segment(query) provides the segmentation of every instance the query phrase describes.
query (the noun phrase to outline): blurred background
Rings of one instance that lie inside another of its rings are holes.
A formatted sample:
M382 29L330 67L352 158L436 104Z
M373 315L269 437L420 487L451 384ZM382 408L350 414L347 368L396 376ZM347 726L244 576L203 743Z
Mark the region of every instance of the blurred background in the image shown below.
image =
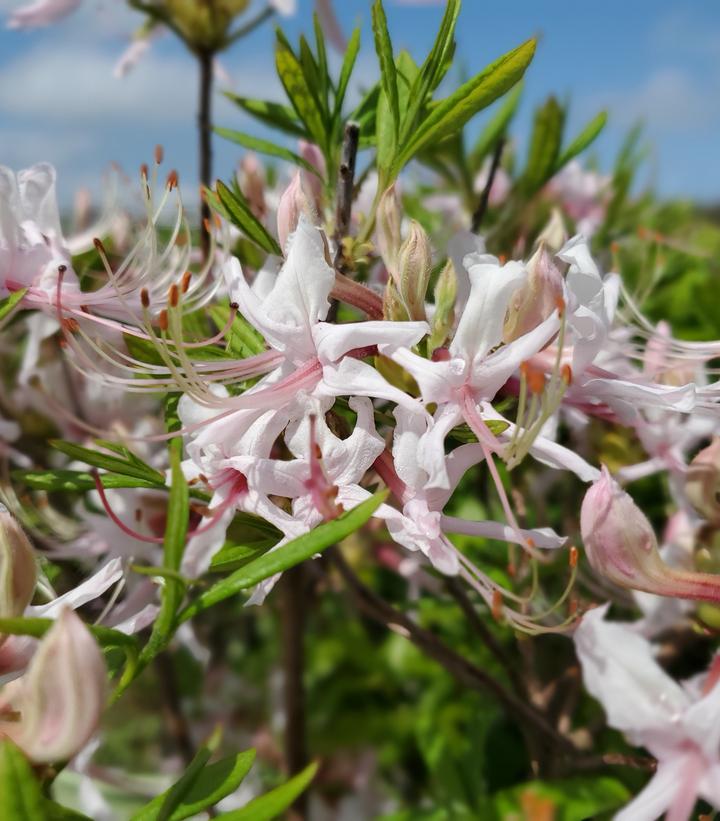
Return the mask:
M707 205L717 201L720 190L720 165L717 161L717 135L720 128L720 5L715 2L684 3L679 0L607 0L602 3L578 3L571 0L510 0L502 4L465 0L458 31L459 67L470 74L535 33L541 36L536 58L528 73L520 115L512 132L521 147L534 108L551 92L570 102L569 133L573 133L602 107L609 108L610 122L593 149L601 170L608 170L626 132L640 120L651 151L642 182L650 183L661 197L687 197ZM0 161L17 169L45 159L58 167L60 201L67 206L79 186L99 191L102 175L112 160L131 173L150 158L154 144L163 143L169 163L178 168L185 191L194 191L197 180L195 151L196 65L174 36L158 36L140 62L123 78L114 77L114 68L142 20L119 0L85 0L79 11L52 27L30 31L0 30ZM312 0L298 0L296 15L277 17L222 55L218 85L249 96L281 99L273 67L273 25L279 22L294 42L299 32L311 29ZM387 11L395 45L420 57L431 44L443 4L432 0L388 0ZM335 0L335 11L346 34L356 25L362 26L363 44L357 72L359 86L376 76L368 0ZM217 91L215 124L263 135ZM217 138L215 175L229 177L242 149ZM21 5L20 0L0 0L2 18Z

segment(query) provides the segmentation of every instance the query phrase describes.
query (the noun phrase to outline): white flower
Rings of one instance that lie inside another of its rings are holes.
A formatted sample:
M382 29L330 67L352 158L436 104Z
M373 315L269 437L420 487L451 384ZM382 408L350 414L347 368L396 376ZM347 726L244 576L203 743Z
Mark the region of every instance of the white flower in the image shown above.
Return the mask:
M582 665L585 687L604 705L609 725L625 734L632 743L646 748L658 761L657 771L643 791L616 816L616 821L656 821L665 811L673 821L689 820L697 798L702 798L720 810L720 689L717 685L719 669L717 656L703 682L693 680L680 685L667 675L654 659L652 645L625 625L604 621L607 605L588 612L575 632L576 650Z

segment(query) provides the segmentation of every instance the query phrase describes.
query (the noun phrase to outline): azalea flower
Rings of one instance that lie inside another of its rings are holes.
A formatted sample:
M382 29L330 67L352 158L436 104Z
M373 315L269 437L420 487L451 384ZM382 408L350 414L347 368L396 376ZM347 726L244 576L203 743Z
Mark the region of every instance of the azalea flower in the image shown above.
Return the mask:
M646 748L658 761L657 771L641 793L616 816L616 821L655 821L666 812L668 821L686 821L691 818L696 801L701 798L720 810L720 658L716 657L706 675L678 684L656 662L652 646L647 640L623 625L605 620L606 605L585 613L574 635L575 647L582 666L584 683L589 692L604 706L610 726L624 733L631 743Z

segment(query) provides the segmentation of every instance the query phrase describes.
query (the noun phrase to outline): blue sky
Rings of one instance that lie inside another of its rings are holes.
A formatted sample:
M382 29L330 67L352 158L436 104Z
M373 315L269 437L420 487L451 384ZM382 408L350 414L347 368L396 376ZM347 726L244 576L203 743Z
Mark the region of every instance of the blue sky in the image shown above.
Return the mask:
M624 134L637 119L643 119L651 152L646 174L659 193L720 201L720 5L714 0L605 0L601 3L584 0L465 0L458 29L459 66L469 74L530 36L540 35L537 55L528 72L522 110L513 132L522 145L534 107L550 92L571 101L570 129L571 133L603 106L609 109L612 120L595 149L602 168L608 168ZM118 0L86 0L80 12L52 28L27 33L0 29L0 163L19 168L46 159L58 167L61 200L68 203L78 185L98 190L98 182L112 160L131 173L152 156L154 143L163 143L169 163L178 168L186 189L196 184L194 123L196 85L193 62L171 36L161 38L130 76L119 81L112 76L113 66L140 20ZM279 98L279 87L273 71L272 27L267 25L223 56L223 65L238 93ZM421 58L431 41L442 9L430 3L410 5L408 0L385 0L394 43ZM362 24L363 46L357 75L367 83L377 71L369 26L369 0L335 0L344 29ZM228 177L239 156L235 146L216 140L216 175ZM299 14L281 22L292 40L309 25L312 0L299 0ZM216 123L246 130L249 125L226 101L218 99ZM0 0L0 16L21 4L21 0Z

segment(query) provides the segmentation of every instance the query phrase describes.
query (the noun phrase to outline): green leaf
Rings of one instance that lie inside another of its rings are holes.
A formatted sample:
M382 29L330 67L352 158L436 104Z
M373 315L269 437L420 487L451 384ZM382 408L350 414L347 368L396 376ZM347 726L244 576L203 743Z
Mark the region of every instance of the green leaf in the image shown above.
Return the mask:
M279 158L301 167L319 177L318 169L302 157L283 147L274 144L268 141L251 136L238 131L217 127L214 130L218 135L251 150Z
M264 124L277 129L292 136L301 137L309 136L306 130L298 120L293 109L278 103L247 98L228 92L224 92L227 97L245 111Z
M48 444L71 458L110 472L146 480L154 485L165 485L165 480L162 474L143 462L133 455L134 459L123 459L93 450L62 440L50 440Z
M179 802L175 804L171 813L165 817L170 821L182 821L211 807L238 788L250 770L255 758L255 750L250 750L220 760L203 768L193 781ZM159 812L170 791L157 797L132 816L132 821L157 821L161 817Z
M265 350L265 343L261 336L240 314L236 313L229 331L226 333L227 345L226 352L237 358L244 358L261 353ZM211 318L220 331L227 326L230 316L230 304L216 304L208 307L208 311Z
M163 548L163 567L173 571L179 571L187 537L189 510L189 500L188 485L182 470L182 440L174 437L169 444L172 483L169 497L167 519ZM172 636L177 612L186 588L180 579L166 578L162 590L160 610L154 625L150 638L141 655L141 664L145 664L167 646Z
M578 155L591 145L599 135L605 126L607 121L607 112L603 111L597 115L587 124L569 145L565 148L557 161L555 171L559 170L564 166L572 159Z
M317 60L316 62L321 82L321 98L327 100L328 88L330 81L328 69L327 52L325 42L325 37L319 14L316 9L313 13L313 24L317 55Z
M526 191L531 194L538 190L548 181L555 171L561 145L565 114L564 109L552 95L543 106L536 111L528 154L527 166L521 179L521 184Z
M397 144L401 116L399 105L397 74L393 50L382 0L375 0L372 9L372 26L376 51L380 67L382 91L387 102L395 145Z
M93 476L86 472L67 470L16 470L11 473L14 480L31 488L48 492L86 492L95 488L95 482ZM163 483L112 473L102 473L98 476L104 488L156 488L165 485Z
M267 230L252 212L244 197L232 191L219 180L216 184L216 197L210 196L209 201L216 209L220 206L219 210L252 241L267 253L282 256L282 251L277 241L271 236Z
M272 821L292 805L295 800L308 786L317 772L318 764L314 762L307 767L300 773L281 786L262 796L255 799L243 808L218 816L219 821Z
M451 438L464 443L475 443L479 441L468 425L463 424L452 429L449 434ZM493 435L498 436L505 431L509 427L509 423L502 420L484 420L487 428Z
M278 29L276 42L275 55L277 72L289 99L298 116L305 125L313 141L322 147L327 147L327 131L322 111L313 90L310 86L302 65L293 51L283 34Z
M27 293L28 288L24 288L15 291L0 301L0 321L10 314Z
M427 101L428 96L437 88L448 68L454 49L454 34L461 5L460 0L448 0L442 20L432 48L417 75L413 84L401 135L401 143L409 138L415 129L417 116Z
M335 106L333 116L336 121L341 117L342 109L350 79L355 65L361 42L360 31L357 27L353 31L348 42L340 73L335 96Z
M478 170L486 156L491 152L497 143L498 139L505 134L507 128L515 114L520 100L524 84L520 81L507 95L497 112L481 132L470 154L470 163L473 170Z
M18 748L8 740L1 740L0 745L0 817L5 821L51 821L43 805L44 799L40 786L29 764Z
M436 104L429 115L414 131L393 168L393 173L398 173L407 162L426 146L439 141L460 130L477 112L486 107L507 91L521 79L534 54L536 41L531 39L499 58L449 96Z
M364 525L387 497L389 493L385 490L376 493L368 499L336 519L320 525L312 530L251 562L211 587L181 613L181 621L185 621L219 602L255 585L272 576L288 569L341 541Z
M44 799L43 804L44 811L49 821L92 821L94 820L81 813L63 806L54 801L48 799Z

